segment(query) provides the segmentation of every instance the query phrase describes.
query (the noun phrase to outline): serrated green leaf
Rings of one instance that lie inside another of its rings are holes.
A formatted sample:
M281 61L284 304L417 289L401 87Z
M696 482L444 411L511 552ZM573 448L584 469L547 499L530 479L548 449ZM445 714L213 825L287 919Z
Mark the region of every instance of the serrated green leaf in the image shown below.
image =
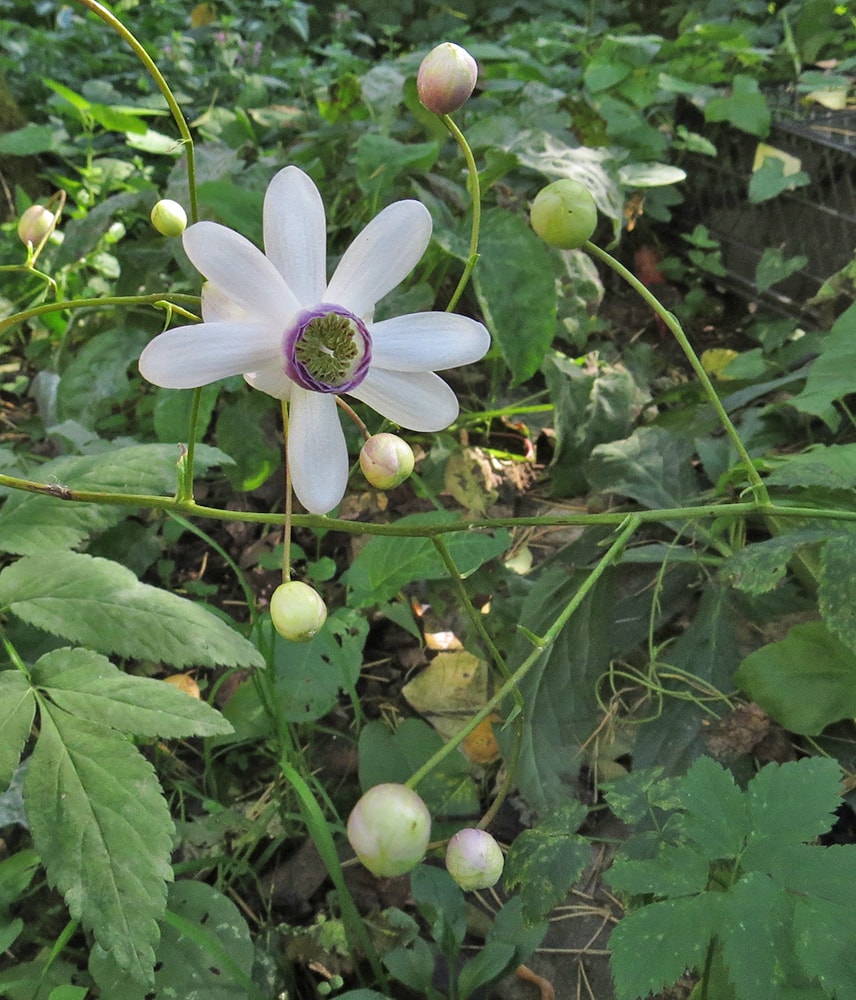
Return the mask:
M822 619L831 632L852 650L856 652L856 575L852 572L856 558L856 535L842 533L829 540L823 547L821 553L821 574L818 586L818 600Z
M805 735L817 735L828 725L843 718L856 715L856 654L831 634L822 622L810 622L792 628L784 640L766 645L745 657L735 675L735 683L771 716L788 730Z
M343 577L343 581L351 588L351 605L364 607L389 601L406 585L415 581L441 579L448 574L429 537L385 537L377 536L370 539L361 550ZM456 532L445 535L447 547L461 573L467 575L489 560L501 554L509 545L509 536L505 530L494 532ZM441 524L452 524L459 520L456 513L442 511L411 515L398 520L397 525L430 526Z
M522 383L537 371L556 334L557 308L555 262L552 254L521 217L502 209L491 209L483 214L480 243L481 257L472 281L485 321L509 368L515 385Z
M588 814L585 806L575 800L562 804L534 827L519 834L507 854L503 879L505 887L510 891L519 890L524 915L527 922L539 921L564 899L591 859L592 847L586 839L574 834Z
M708 882L709 870L707 859L691 846L660 844L655 857L648 859L635 859L620 855L615 859L605 876L610 886L616 891L634 896L651 894L660 897L672 897L687 896L703 892Z
M163 681L129 675L118 669L103 656L89 650L74 648L61 648L50 652L40 658L33 667L31 673L32 681L52 702L72 715L126 734L149 737L180 738L199 736L228 735L233 728L221 715L204 702Z
M842 998L856 996L856 949L852 946L856 936L856 918L851 897L846 904L835 903L809 896L805 897L798 896L793 899L793 935L795 943L795 956L807 974L819 981L828 995Z
M32 690L25 676L17 670L0 671L0 732L3 736L0 740L0 790L5 791L11 782L26 740L30 733L35 712L35 701Z
M716 894L722 899L719 933L729 977L739 997L755 1000L779 1000L781 988L789 978L786 965L792 946L790 931L791 905L787 893L764 875L753 871L745 876L726 894Z
M43 630L104 653L166 662L179 667L191 664L264 667L264 661L257 649L220 619L200 605L154 587L140 583L131 571L114 562L74 552L58 552L24 557L0 572L0 603L24 621Z
M745 796L728 771L709 757L700 757L695 761L679 784L679 799L686 812L682 823L684 831L707 860L713 860L738 857L748 830Z
M56 485L57 497L21 492L11 494L0 509L0 550L22 555L73 547L117 524L134 512L134 508L104 504L70 502L61 498L62 488L112 493L162 494L174 491L177 483L180 452L174 445L136 445L122 448L115 448L104 454L58 458L44 464L32 477L36 481ZM229 458L217 449L198 445L194 463L198 471L229 462Z
M721 579L727 585L753 595L765 593L773 589L786 574L790 560L805 546L819 543L829 537L830 531L822 529L801 528L770 539L748 545L726 560L720 570Z
M856 881L856 844L837 844L826 847L810 843L784 845L771 860L769 867L771 877L778 883L799 896L814 897L838 904L852 906L853 898L852 888Z
M359 676L363 660L362 653L368 630L368 623L364 614L349 608L338 609L329 616L324 627L310 643L290 642L274 633L274 675L279 709L285 719L291 722L305 722L317 720L333 709L341 690L352 691Z
M819 417L834 431L840 425L841 413L832 403L852 393L853 389L851 374L856 366L856 304L852 304L839 316L823 340L820 354L810 368L804 389L798 394L789 399L789 405L794 406L799 412L812 414Z
M129 741L104 728L73 717L45 702L42 707L40 732L23 789L33 841L52 883L63 895L72 917L81 921L130 977L147 985L153 983L154 948L159 938L158 920L165 914L166 884L173 876L169 862L174 828L153 769Z
M814 445L801 452L785 456L777 456L775 466L766 477L766 484L789 487L822 487L830 489L856 489L856 443L837 445Z
M605 792L608 804L617 817L629 825L637 824L650 814L653 794L661 803L661 808L676 809L681 805L677 792L676 778L663 779L664 769L660 767L635 770L612 782L605 783L601 786ZM663 804L662 790L666 787L671 787L672 793Z
M611 964L617 1000L637 1000L676 982L687 968L699 968L703 962L710 940L719 930L719 914L722 904L723 894L706 893L698 896L657 902L629 914L619 921L609 940L612 957Z
M840 803L841 788L839 766L835 761L819 756L781 764L766 764L747 786L748 832L747 845L742 861L745 867L768 870L781 846L804 843L827 831L831 826L833 813Z
M596 446L585 466L585 473L594 490L628 497L651 509L675 507L697 501L699 490L692 464L694 446L690 441L659 427L638 428L629 438Z

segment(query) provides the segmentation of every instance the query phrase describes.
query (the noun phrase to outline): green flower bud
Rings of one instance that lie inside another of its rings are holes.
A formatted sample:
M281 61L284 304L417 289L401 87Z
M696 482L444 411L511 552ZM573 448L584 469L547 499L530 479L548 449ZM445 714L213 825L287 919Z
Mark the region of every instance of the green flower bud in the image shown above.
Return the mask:
M449 114L457 110L469 99L476 85L478 73L477 63L467 50L454 43L444 42L434 48L422 61L417 76L417 88L419 99L424 107L438 115Z
M369 438L362 447L359 457L360 466L365 477L371 485L383 490L392 489L407 479L413 471L415 458L412 449L402 438L390 433L379 433Z
M327 619L327 608L322 598L311 586L299 581L291 581L278 586L271 597L270 608L272 621L277 632L285 639L296 642L308 642L314 637Z
M593 196L583 184L573 179L563 178L544 187L536 196L530 209L530 222L535 233L551 246L563 249L576 249L591 238L597 225L597 209Z
M350 814L347 824L347 837L357 857L368 870L380 877L392 877L404 874L414 868L424 857L430 838L431 818L427 808L417 793L403 784L387 783L374 786L362 796Z
M151 221L154 227L160 234L170 237L180 236L187 227L187 217L182 205L170 199L161 199L154 206L151 212Z
M457 884L465 890L485 889L494 886L502 874L504 862L502 851L495 839L488 832L474 828L467 828L456 833L451 839L447 847L445 862L447 870Z
M17 228L17 233L24 245L38 246L55 225L55 214L42 205L34 204L27 208L20 217Z

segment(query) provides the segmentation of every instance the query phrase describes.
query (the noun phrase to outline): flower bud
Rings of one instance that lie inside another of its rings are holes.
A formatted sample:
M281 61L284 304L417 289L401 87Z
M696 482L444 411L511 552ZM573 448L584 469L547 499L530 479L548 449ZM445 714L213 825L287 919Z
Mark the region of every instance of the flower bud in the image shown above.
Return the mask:
M431 818L427 808L417 793L403 784L387 783L374 786L361 797L350 814L347 824L347 837L357 857L368 870L380 877L392 877L404 874L414 868L424 857L430 838Z
M596 228L598 220L596 202L587 187L574 179L562 178L547 185L537 193L530 210L530 222L535 233L551 246L563 249L579 248L590 239Z
M374 435L367 440L361 449L359 457L360 466L365 477L371 485L383 490L394 488L407 479L413 471L415 461L413 451L405 441L396 435L384 432Z
M41 205L35 204L25 210L21 216L17 228L18 236L25 245L38 246L54 226L56 217L53 212Z
M445 862L447 870L456 883L464 890L486 889L495 885L502 873L504 862L502 851L495 839L488 832L474 828L467 828L456 833L451 839L447 847Z
M285 639L296 642L308 642L314 637L327 619L327 608L322 598L311 586L299 581L289 581L277 587L270 600L270 611L273 624L277 632Z
M154 227L160 234L170 237L180 236L184 231L187 225L187 217L182 205L170 199L161 199L154 206L151 212L151 221Z
M467 50L454 43L444 42L434 48L422 61L417 76L417 88L419 99L424 107L438 115L444 115L458 110L470 97L476 85L478 73L477 63Z

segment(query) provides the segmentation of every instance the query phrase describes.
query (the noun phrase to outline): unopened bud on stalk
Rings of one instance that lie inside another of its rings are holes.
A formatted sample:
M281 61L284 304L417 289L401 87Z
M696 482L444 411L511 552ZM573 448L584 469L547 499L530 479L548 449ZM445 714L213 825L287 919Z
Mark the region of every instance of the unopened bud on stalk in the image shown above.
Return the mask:
M383 490L392 489L406 480L413 471L415 461L413 451L405 441L396 435L384 432L372 436L364 443L359 456L360 466L365 477L371 485Z
M55 224L55 216L53 212L41 205L35 204L25 210L21 216L17 228L18 236L25 245L38 246Z
M472 890L489 888L496 884L502 873L504 861L502 851L495 839L486 831L475 828L467 828L456 833L451 839L447 847L445 862L447 870L457 884L465 890Z
M438 115L449 114L457 110L469 99L476 85L478 73L477 63L467 50L457 44L446 42L435 47L422 61L417 76L417 88L419 99L424 107Z
M321 596L309 585L299 581L289 581L276 588L270 600L270 609L272 621L277 632L285 639L296 642L308 642L313 638L325 623L327 616L327 608Z
M173 200L167 199L161 199L154 206L151 212L151 220L154 227L160 234L170 237L180 236L187 227L187 216L182 206Z
M424 857L430 838L431 818L427 808L417 793L403 784L386 783L372 787L359 800L350 814L347 824L347 837L357 857L368 870L380 877L394 877L404 874L414 868Z

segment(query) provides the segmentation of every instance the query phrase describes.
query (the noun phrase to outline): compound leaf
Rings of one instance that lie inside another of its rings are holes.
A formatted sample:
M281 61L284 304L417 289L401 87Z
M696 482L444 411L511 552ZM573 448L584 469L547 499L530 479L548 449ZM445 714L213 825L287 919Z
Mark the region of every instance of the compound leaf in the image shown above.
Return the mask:
M232 727L221 715L204 702L190 696L164 681L128 675L113 665L102 655L85 649L63 648L48 652L36 662L31 673L32 681L52 702L72 715L123 733L149 737L178 738L197 736L225 735L232 732Z
M154 948L159 938L158 922L166 908L166 883L173 878L169 858L174 831L167 806L162 796L153 768L127 739L43 702L40 732L25 781L24 794L34 845L43 860L50 883L62 892L72 917L92 930L96 940L132 978L146 984L153 983Z
M707 860L736 857L740 853L746 833L746 808L744 795L729 772L709 757L700 757L693 764L679 785L679 798L686 812L683 821L684 832L690 837Z
M201 605L140 582L130 570L112 561L73 552L54 552L24 557L0 572L0 605L8 607L17 617L43 630L104 653L166 662L176 666L197 665L264 666L263 658L254 646Z

